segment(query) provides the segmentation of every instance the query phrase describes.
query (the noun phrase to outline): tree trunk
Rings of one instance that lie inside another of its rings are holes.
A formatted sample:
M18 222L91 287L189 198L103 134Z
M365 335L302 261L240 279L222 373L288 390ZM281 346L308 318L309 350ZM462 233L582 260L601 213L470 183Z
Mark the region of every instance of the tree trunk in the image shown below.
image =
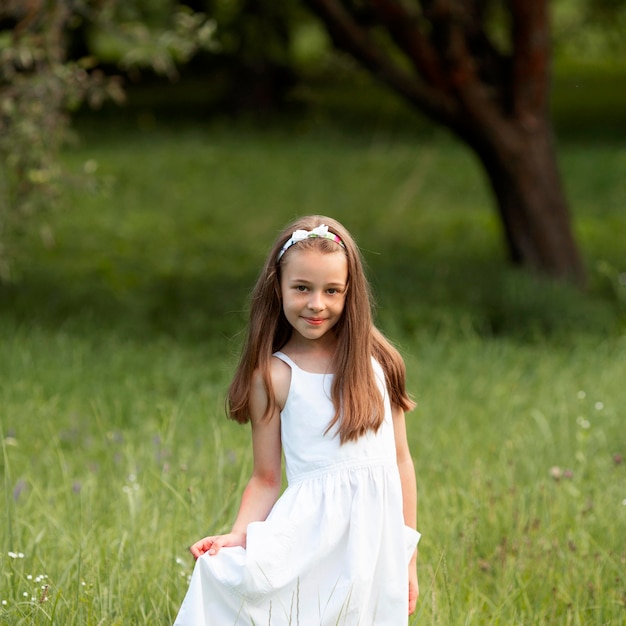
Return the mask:
M463 138L477 154L484 168L492 188L502 225L510 259L514 264L525 266L552 278L567 280L581 286L585 284L585 271L573 235L570 217L558 169L556 152L549 125L544 120L530 129L510 129L506 135L499 133L478 136L465 134Z

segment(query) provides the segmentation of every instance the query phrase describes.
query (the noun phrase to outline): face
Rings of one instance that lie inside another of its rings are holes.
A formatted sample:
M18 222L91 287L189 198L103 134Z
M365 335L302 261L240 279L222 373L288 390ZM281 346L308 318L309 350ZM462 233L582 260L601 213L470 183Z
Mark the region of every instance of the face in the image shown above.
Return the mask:
M281 277L281 290L284 314L295 332L291 339L309 341L334 340L334 334L329 332L341 318L344 308L347 289L348 273L347 260L343 252L323 253L317 250L304 250L292 249L287 254L283 262Z

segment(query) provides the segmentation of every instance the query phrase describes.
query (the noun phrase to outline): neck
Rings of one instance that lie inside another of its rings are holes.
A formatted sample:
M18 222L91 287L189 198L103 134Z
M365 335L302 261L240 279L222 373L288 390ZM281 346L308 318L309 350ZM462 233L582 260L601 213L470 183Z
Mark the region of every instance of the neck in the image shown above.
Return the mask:
M323 373L330 372L332 368L333 359L337 345L337 340L334 335L311 341L305 339L295 333L281 350L296 362L301 368L311 371Z

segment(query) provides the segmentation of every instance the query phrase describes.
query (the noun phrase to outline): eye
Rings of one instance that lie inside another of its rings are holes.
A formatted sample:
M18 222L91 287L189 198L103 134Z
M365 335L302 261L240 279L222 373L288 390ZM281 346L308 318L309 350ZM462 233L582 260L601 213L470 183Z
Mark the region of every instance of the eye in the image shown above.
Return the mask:
M340 292L339 291L337 288L336 288L330 288L326 290L329 295L334 295Z
M303 293L307 291L307 287L303 285L297 285L296 287L295 285L295 290L301 293Z

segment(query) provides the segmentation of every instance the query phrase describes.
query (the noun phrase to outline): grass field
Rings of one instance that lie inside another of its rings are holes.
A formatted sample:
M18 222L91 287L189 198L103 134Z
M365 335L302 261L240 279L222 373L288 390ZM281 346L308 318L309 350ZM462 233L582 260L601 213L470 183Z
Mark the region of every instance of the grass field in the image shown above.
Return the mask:
M623 412L626 405L626 212L626 145L616 139L591 142L575 137L561 138L562 168L590 278L588 293L540 282L506 266L497 223L478 166L463 149L439 132L407 133L383 123L359 131L309 119L261 129L241 123L172 124L146 114L137 128L89 128L65 157L70 168L96 170L96 186L71 192L62 210L49 214L43 240L37 232L25 234L17 264L20 281L0 287L0 465L4 493L0 516L0 624L170 624L185 592L192 561L186 547L204 532L228 529L251 466L248 430L224 419L223 395L236 359L249 289L274 234L295 215L318 211L344 221L362 246L378 300L377 320L406 356L410 387L419 404L407 422L418 477L421 599L411 624L622 624L626 618L626 441Z

